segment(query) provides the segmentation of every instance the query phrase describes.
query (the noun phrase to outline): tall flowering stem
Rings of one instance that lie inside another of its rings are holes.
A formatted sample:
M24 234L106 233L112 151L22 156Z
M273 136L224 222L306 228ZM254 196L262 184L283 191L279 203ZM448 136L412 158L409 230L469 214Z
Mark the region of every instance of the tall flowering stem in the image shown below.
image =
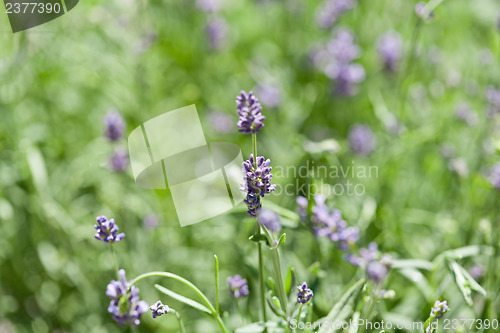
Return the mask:
M260 295L262 319L265 322L267 322L265 292L264 271L262 242L257 243L258 248L259 266L259 283ZM257 135L252 133L252 149L254 158L256 164L257 152ZM257 234L262 234L261 227L257 219L256 221Z
M172 279L182 283L192 289L203 301L210 311L212 316L218 323L222 332L223 333L228 333L228 331L224 324L224 323L217 310L212 304L206 295L200 290L191 282L187 280L182 277L172 273L166 272L151 272L140 275L129 282L129 286L135 285L138 282L144 279L151 277L164 277Z

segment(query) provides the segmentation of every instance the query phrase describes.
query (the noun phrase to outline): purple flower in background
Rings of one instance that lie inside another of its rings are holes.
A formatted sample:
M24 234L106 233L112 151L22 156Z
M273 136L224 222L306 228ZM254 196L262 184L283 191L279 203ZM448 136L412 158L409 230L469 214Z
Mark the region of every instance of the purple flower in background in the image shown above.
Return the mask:
M496 89L495 87L491 86L489 86L486 90L485 94L486 98L489 103L488 112L488 116L491 117L499 113L500 113L500 89Z
M380 36L377 42L377 50L386 70L390 72L394 72L396 70L398 63L401 58L403 54L403 45L401 36L395 31L387 32Z
M208 116L208 120L211 126L214 130L220 133L231 133L233 129L233 120L231 116L226 113L219 111L213 111L215 112L211 112Z
M500 189L500 163L498 163L493 166L493 167L489 172L488 179L492 185L495 189Z
M109 162L110 166L111 169L116 172L120 172L125 171L128 165L129 160L128 157L128 153L126 149L121 147L116 149L115 150L112 155Z
M419 18L424 19L433 18L435 13L431 12L428 14L427 14L425 9L426 5L426 3L422 1L416 4L414 8L415 13Z
M220 10L222 6L222 1L220 0L198 0L196 3L196 7L202 11L208 13L214 13L220 11Z
M268 229L273 232L278 232L281 230L280 217L277 213L272 210L268 209L262 209L258 215L258 222L263 225Z
M112 243L121 241L125 236L124 232L117 234L119 230L118 226L115 223L114 219L108 219L104 216L97 216L96 219L97 223L94 227L96 231L95 238L102 241L106 243Z
M359 229L355 227L348 227L346 222L342 219L342 213L338 209L330 210L325 203L326 198L321 195L315 195L314 197L315 205L311 208L312 213L311 220L313 232L316 237L326 237L338 245L340 249L347 250L350 246L358 241L359 237Z
M434 306L431 310L430 317L437 319L441 319L445 313L449 310L447 303L447 301L439 302L441 301L437 300L434 305Z
M125 123L120 113L116 110L112 108L107 114L104 119L105 128L105 135L109 140L113 141L117 141L121 139L123 135L125 127Z
M126 279L125 272L122 268L119 272L119 281L112 280L107 287L106 295L112 299L108 308L108 312L112 314L114 319L118 324L123 326L127 323L136 326L140 324L140 319L143 313L149 310L148 304L145 302L140 300L139 295L139 289L134 286L129 286L129 283Z
M356 85L364 80L365 76L365 72L363 67L358 64L349 64L341 68L337 77L337 85L335 89L335 92L340 95L349 96L353 95L357 93L357 89Z
M265 116L261 114L262 108L258 100L252 92L247 93L242 90L239 96L236 97L236 101L239 118L237 125L241 133L250 134L258 133L259 131L264 125Z
M359 256L354 254L346 254L345 259L353 265L359 267L365 268L366 272L368 278L378 284L381 284L389 273L392 266L392 257L386 254L381 256L376 243L372 242L368 245L368 248L362 248L359 252Z
M282 100L281 99L281 94L280 89L275 86L268 84L261 84L263 85L259 85L255 88L256 94L260 96L260 100L262 104L271 108L278 108L281 104Z
M240 275L235 275L235 276L227 278L227 282L229 287L229 291L231 295L235 298L239 298L248 296L249 295L249 291L246 279L242 279Z
M334 25L341 15L347 11L353 8L355 4L355 0L325 0L318 10L317 19L318 25L322 28L327 29Z
M170 309L169 308L167 305L162 304L162 302L161 301L157 301L155 304L151 305L149 309L151 310L153 319L154 318L156 318L160 316L168 313Z
M376 146L376 139L374 134L370 128L365 125L358 124L351 127L348 137L351 149L356 153L363 155L368 155L374 151Z
M482 265L478 264L475 264L469 271L469 272L472 278L477 280L477 279L481 278L484 274L484 268Z
M326 46L327 50L333 57L337 63L342 64L347 64L358 58L361 52L359 46L355 44L355 38L354 34L351 30L344 28L340 28L334 31L334 37L328 42Z
M308 199L302 196L298 196L296 199L296 202L298 206L297 212L298 211L300 218L300 219L302 222L306 221L308 213L307 211L308 207Z
M251 217L256 217L261 208L260 198L273 191L276 189L276 185L270 183L273 176L271 173L270 160L260 156L255 161L252 153L249 160L243 162L244 183L242 185L241 190L248 193L245 202L249 208L247 212Z
M448 165L449 170L455 173L461 177L465 177L469 174L467 163L465 159L460 157L458 158L453 158L449 160Z
M155 214L148 214L143 220L143 224L146 229L151 229L149 230L155 229L158 227L159 223L159 217Z
M456 105L455 110L455 116L459 119L464 121L467 125L471 126L475 126L478 122L478 118L476 114L472 109L469 104L465 102L461 102Z
M300 291L298 291L297 302L301 304L306 304L312 298L313 294L313 292L308 287L307 283L305 282L304 282L299 286L296 288Z
M228 27L226 21L222 18L210 18L207 22L205 29L208 41L211 49L216 50L220 50L224 45L227 39L228 31Z

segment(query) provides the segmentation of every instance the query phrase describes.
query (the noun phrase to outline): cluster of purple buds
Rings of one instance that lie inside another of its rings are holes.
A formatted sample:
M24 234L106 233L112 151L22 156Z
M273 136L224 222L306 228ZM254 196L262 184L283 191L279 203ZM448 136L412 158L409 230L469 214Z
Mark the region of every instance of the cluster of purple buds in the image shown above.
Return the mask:
M281 230L280 217L277 213L272 210L268 209L262 209L258 215L258 222L269 230L273 232L278 232Z
M486 89L485 96L489 104L488 111L488 116L491 117L495 116L496 114L500 113L500 89L496 89L495 87L491 86L490 86Z
M392 266L392 257L386 254L382 255L379 252L377 244L373 242L369 244L368 248L363 248L359 250L359 255L349 254L345 256L346 260L355 266L364 267L368 278L378 284L381 284L389 273Z
M314 198L315 205L311 208L312 215L310 219L311 220L313 232L316 237L326 237L333 242L337 244L340 249L344 250L348 250L350 246L358 241L359 237L359 229L356 227L348 227L347 222L342 219L342 215L340 211L336 209L330 210L325 202L326 198L322 195L315 195ZM299 215L300 213L303 221L307 210L307 199L300 197L297 200L299 207Z
M276 189L276 185L270 183L273 176L271 173L270 160L260 156L254 162L254 157L252 153L249 160L243 162L244 183L242 185L241 190L248 193L245 202L247 205L248 209L247 213L252 217L256 217L261 208L261 197L263 197Z
M136 326L140 324L140 318L144 312L148 311L148 304L145 302L140 300L139 295L139 289L134 286L129 286L129 282L125 279L125 272L122 268L119 272L119 281L112 280L107 286L106 295L112 299L108 308L108 312L112 314L115 321L119 324L123 326L127 323Z
M349 29L337 29L334 33L333 37L325 46L321 46L311 54L312 61L317 68L323 72L330 78L336 82L335 92L342 95L354 95L357 89L356 85L364 80L365 76L365 71L362 65L352 62L358 58L361 52L359 46L355 44L354 35Z
M117 141L121 139L123 135L125 127L125 123L122 117L118 111L113 109L109 111L105 117L104 121L105 127L105 136L111 141Z
M129 160L128 157L128 153L126 149L122 147L120 147L115 149L111 157L109 162L110 166L111 169L116 172L121 172L125 171L128 165Z
M305 304L310 301L311 297L312 299L313 294L312 290L308 288L308 286L306 282L304 282L299 286L297 287L298 291L297 302L301 304Z
M121 241L125 236L124 232L118 234L119 228L115 223L114 219L108 219L104 216L98 216L96 218L97 224L93 226L96 230L95 238L102 241L106 243L112 243Z
M240 275L235 275L235 276L227 278L227 282L229 287L229 292L233 297L237 299L243 297L245 297L249 295L249 291L247 281L246 279L242 279Z
M354 7L356 0L325 0L323 4L319 8L317 16L317 21L318 25L322 28L327 29L331 27L336 23L340 16L346 12Z
M376 138L372 130L368 126L360 124L356 124L350 128L348 136L350 146L353 151L358 154L363 155L369 155L375 150L376 146Z
M398 64L400 60L403 55L403 45L401 36L395 31L390 31L380 36L377 42L377 50L386 70L390 72L394 72L397 68Z
M167 305L162 304L162 303L160 300L155 303L156 304L151 305L149 309L151 310L152 316L154 318L156 318L160 316L168 313L170 309L169 308Z
M441 319L445 313L449 310L447 303L447 301L439 302L441 301L437 300L434 305L434 306L431 310L430 317L436 319Z
M261 114L262 107L258 100L252 92L247 93L242 90L239 96L236 97L237 111L238 111L239 119L237 126L240 132L246 134L254 134L259 132L259 131L264 125L265 116Z

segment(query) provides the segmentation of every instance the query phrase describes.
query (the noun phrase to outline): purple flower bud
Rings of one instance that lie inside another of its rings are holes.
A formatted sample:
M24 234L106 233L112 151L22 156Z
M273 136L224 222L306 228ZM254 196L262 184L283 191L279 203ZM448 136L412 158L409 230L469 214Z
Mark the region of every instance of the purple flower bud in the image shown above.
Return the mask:
M497 114L500 113L500 89L497 90L497 89L492 86L489 86L486 90L485 94L486 98L489 103L488 112L488 117L492 117Z
M109 140L113 141L117 141L121 139L123 135L125 127L125 123L122 117L118 111L113 109L106 114L104 121L106 129L105 131L105 135Z
M222 7L222 1L220 0L198 0L196 3L197 8L204 12L209 13L214 13L219 11Z
M381 284L387 275L388 275L392 265L392 259L389 255L385 255L378 261L371 261L367 263L366 268L367 277L371 280L378 284Z
M258 215L258 219L259 223L263 225L269 230L273 232L278 232L281 230L280 217L277 213L272 210L268 209L262 209Z
M398 63L401 58L403 54L403 50L402 39L398 33L394 31L390 31L380 36L377 42L377 50L386 70L390 72L394 72L396 70Z
M349 142L352 150L356 153L363 155L368 155L374 151L376 144L376 139L374 134L371 129L367 126L358 124L351 127L349 134Z
M296 288L299 290L297 298L297 302L301 304L306 304L312 298L313 294L313 292L308 287L307 283L305 282L304 282L299 286Z
M211 112L208 116L208 121L213 129L217 132L222 133L231 133L233 129L233 118L226 113L219 111L213 111L215 112Z
M230 293L233 297L239 299L237 298L245 297L249 295L249 291L246 279L242 279L240 275L235 275L235 276L227 278L227 282L229 287L229 291Z
M353 8L355 4L355 0L325 0L323 4L319 8L317 16L317 21L318 25L322 28L327 29L333 26L342 14L349 10Z
M255 88L256 94L260 96L260 100L262 104L271 108L278 108L281 104L282 100L281 99L281 94L280 89L272 85L268 84L261 84L263 85L259 85Z
M110 166L111 169L116 172L121 172L125 171L129 162L127 149L120 147L116 149L115 150L112 155L109 162Z
M227 24L225 20L221 18L213 18L208 20L205 28L208 41L212 50L219 50L223 47L226 42L228 33L228 28Z
M140 300L139 295L139 289L134 286L130 286L125 276L125 272L122 268L119 272L119 281L112 280L107 287L106 295L112 299L108 308L108 312L112 314L114 319L119 325L123 326L127 323L136 326L140 324L140 318L144 312L148 311L148 304L145 302Z
M264 126L265 117L261 114L262 108L257 98L253 94L253 92L247 93L242 90L239 96L236 97L236 101L239 118L237 125L241 133L248 134L258 133L260 129Z
M437 300L434 305L434 306L431 310L430 317L437 319L438 319L442 318L445 313L449 310L446 300L442 302L441 302L438 300Z
M493 168L489 171L489 175L488 178L490 182L495 189L500 189L500 163L498 163L493 166Z
M168 313L170 309L169 308L167 305L162 304L162 302L161 301L157 301L157 302L149 307L152 313L152 317L155 318Z
M96 231L95 238L102 241L106 243L112 243L121 241L125 237L125 233L116 234L119 230L118 226L115 223L114 219L109 220L104 216L97 216L96 219L97 223L94 227Z
M455 116L459 119L464 121L467 125L471 126L475 126L478 122L478 118L476 114L472 109L468 103L462 102L463 103L458 103L455 108Z
M472 278L476 279L476 280L480 278L484 275L484 268L482 265L478 264L475 264L469 271L469 272Z
M426 11L426 3L422 1L416 4L414 8L415 14L420 18L425 20L426 19L432 18L434 17L434 13L432 12L431 12L427 14Z
M159 217L155 214L148 214L143 220L143 224L146 229L151 229L149 230L155 229L158 227L159 223Z
M307 217L308 202L307 198L306 198L302 196L298 196L296 199L296 200L298 207L298 211L301 221L304 222L306 221Z
M273 176L271 173L270 160L260 156L255 161L252 153L249 160L243 162L244 183L242 185L241 190L248 193L245 202L249 208L247 212L251 217L256 217L261 208L261 203L260 198L273 191L276 189L276 185L270 183Z

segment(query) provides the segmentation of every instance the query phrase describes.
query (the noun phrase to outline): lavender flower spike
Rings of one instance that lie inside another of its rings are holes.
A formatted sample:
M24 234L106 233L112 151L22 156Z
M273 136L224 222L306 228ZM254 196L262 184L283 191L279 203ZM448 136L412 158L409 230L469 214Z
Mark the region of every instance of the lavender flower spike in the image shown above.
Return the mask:
M102 241L106 243L112 243L121 241L125 237L125 233L116 234L119 230L118 226L115 223L114 219L109 220L104 216L96 217L97 224L93 226L96 230L95 238Z
M235 298L239 298L248 296L249 292L248 288L247 281L246 279L242 279L240 275L236 275L233 277L229 277L227 278L227 282L229 286L229 291L231 295Z
M139 289L134 286L129 286L129 283L126 279L125 272L122 268L119 272L119 281L112 280L107 287L106 295L112 299L108 308L108 312L113 314L113 318L119 325L123 326L127 323L136 326L140 324L140 318L144 312L146 312L149 308L147 303L139 299Z
M240 132L246 134L251 134L258 133L259 131L264 125L265 116L263 116L261 112L262 108L257 98L253 94L253 92L246 93L246 92L242 90L239 96L236 97L237 108L239 116L239 120L237 126Z
M298 303L304 304L308 302L312 298L313 294L313 292L308 287L307 283L303 281L302 285L298 286L297 289L299 290L297 300Z
M156 304L151 305L149 309L150 309L152 313L152 317L155 318L168 313L170 309L169 308L167 305L162 304L162 303L160 300L155 303Z
M394 72L397 68L398 62L401 58L403 54L403 48L401 36L395 31L390 31L380 36L377 42L377 50L386 70L390 72Z
M111 141L117 141L122 138L125 127L125 123L123 118L117 110L113 109L107 113L105 117L104 122L106 128L105 132L105 136Z
M260 156L254 162L254 157L252 153L249 160L243 162L244 183L242 185L241 190L248 193L245 202L249 208L247 212L251 217L256 217L261 208L260 198L273 191L276 189L276 185L270 183L273 176L271 173L270 160Z
M442 318L445 313L449 310L447 303L447 301L440 302L438 299L435 303L435 304L431 311L430 316L431 317L437 319L438 319Z
M348 137L351 149L356 153L363 155L369 155L375 150L376 146L376 138L374 134L370 128L365 125L358 124L351 127Z

